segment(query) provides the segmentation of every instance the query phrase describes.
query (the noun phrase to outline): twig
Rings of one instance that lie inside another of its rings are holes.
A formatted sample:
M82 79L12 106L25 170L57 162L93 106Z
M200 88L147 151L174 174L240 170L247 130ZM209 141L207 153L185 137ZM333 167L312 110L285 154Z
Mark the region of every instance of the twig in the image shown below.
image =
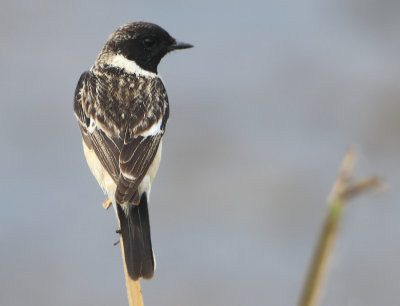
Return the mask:
M341 195L341 197L346 199L347 200L348 200L357 195L361 192L368 189L377 188L382 188L384 187L382 183L380 178L377 176L371 176L369 177L361 180L351 185L346 187L343 191Z
M120 240L114 243L113 245L116 246L119 242L121 246L121 248L122 258L124 270L125 279L126 283L127 293L128 298L129 306L143 306L143 300L141 291L140 282L139 280L135 281L131 279L127 271L126 263L125 260L124 247L123 242L122 235L120 235ZM112 201L108 198L103 202L102 206L107 210L112 205Z
M335 238L336 240L338 226L341 216L344 204L351 198L373 188L382 186L381 180L376 176L372 176L352 184L350 184L350 178L356 159L356 152L351 148L346 154L340 167L338 175L328 199L328 210L317 245L315 249L301 296L299 306L312 306L316 305L322 289L325 271L327 270L327 264L332 248Z
M131 279L128 273L125 261L124 248L123 242L122 235L120 235L120 242L121 246L122 258L126 283L127 293L129 304L129 306L144 306L143 301L141 289L139 280L135 281Z

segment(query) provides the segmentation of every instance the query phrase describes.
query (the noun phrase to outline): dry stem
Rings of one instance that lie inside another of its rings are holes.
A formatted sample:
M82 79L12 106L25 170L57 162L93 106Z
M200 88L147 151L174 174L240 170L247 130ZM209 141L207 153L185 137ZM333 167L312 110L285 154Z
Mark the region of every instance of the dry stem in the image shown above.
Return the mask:
M124 248L123 242L122 235L120 235L120 242L121 246L122 258L126 283L127 293L129 304L129 306L143 306L143 300L141 291L140 282L139 280L135 281L131 279L128 273L125 261Z
M143 300L141 291L140 282L139 280L135 281L131 279L128 273L125 260L124 247L122 236L121 234L120 236L120 240L119 240L121 247L121 251L125 277L129 306L143 306ZM108 197L103 203L103 208L107 209L111 206L112 202ZM114 245L118 244L118 242L117 241Z
M324 275L327 269L327 264L332 248L335 238L336 240L338 226L342 212L343 205L351 198L373 188L382 187L381 180L376 176L372 176L354 183L350 184L350 178L356 159L356 154L354 150L350 149L346 154L340 167L338 175L328 199L328 210L310 266L301 296L299 306L312 306L316 305L323 285Z

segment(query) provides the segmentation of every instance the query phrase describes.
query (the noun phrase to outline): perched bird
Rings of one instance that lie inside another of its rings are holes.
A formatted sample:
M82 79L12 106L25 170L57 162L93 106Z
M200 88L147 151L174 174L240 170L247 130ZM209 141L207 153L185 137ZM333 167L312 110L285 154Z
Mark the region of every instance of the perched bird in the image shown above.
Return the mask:
M169 52L179 49L192 48L190 44L178 42L163 29L155 24L140 22L135 22L121 26L111 34L91 69L81 75L76 88L74 100L74 112L78 120L83 140L83 149L89 168L103 190L111 200L120 224L119 232L123 241L126 265L129 276L134 280L141 278L149 279L153 276L155 264L151 241L148 208L148 204L151 185L159 166L161 156L162 140L169 114L169 106L167 94L162 81L157 71L157 67L161 59Z

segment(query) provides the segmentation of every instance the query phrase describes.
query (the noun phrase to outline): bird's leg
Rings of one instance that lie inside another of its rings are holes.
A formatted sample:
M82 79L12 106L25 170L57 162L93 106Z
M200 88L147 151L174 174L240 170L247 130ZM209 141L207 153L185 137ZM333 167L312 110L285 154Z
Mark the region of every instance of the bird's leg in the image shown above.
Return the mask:
M112 205L112 200L111 202L110 198L108 198L103 202L102 206L103 204L104 209L108 210L111 205ZM117 234L121 234L121 229L117 229L116 232ZM120 242L119 240L117 241L113 244L115 246L119 244Z
M111 202L110 198L107 198L103 203L103 205L102 203L104 209L108 210L111 205L112 205L112 200Z
M115 246L119 244L120 242L120 240L116 241L113 245ZM117 234L121 234L121 229L117 229L116 232Z

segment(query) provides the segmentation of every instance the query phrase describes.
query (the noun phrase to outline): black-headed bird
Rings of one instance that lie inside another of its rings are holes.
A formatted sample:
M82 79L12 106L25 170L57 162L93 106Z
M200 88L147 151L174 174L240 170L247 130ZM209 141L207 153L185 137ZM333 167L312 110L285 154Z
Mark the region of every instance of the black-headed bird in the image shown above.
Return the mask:
M151 185L159 166L161 156L162 140L169 114L169 105L166 90L156 68L161 60L169 51L189 48L193 45L178 42L163 29L155 24L140 22L134 22L122 26L112 33L91 69L81 75L76 88L74 100L74 110L82 134L84 154L91 171L101 187L111 200L120 224L119 232L122 237L126 265L129 276L134 280L141 278L149 279L154 275L155 263L151 242L148 204Z

